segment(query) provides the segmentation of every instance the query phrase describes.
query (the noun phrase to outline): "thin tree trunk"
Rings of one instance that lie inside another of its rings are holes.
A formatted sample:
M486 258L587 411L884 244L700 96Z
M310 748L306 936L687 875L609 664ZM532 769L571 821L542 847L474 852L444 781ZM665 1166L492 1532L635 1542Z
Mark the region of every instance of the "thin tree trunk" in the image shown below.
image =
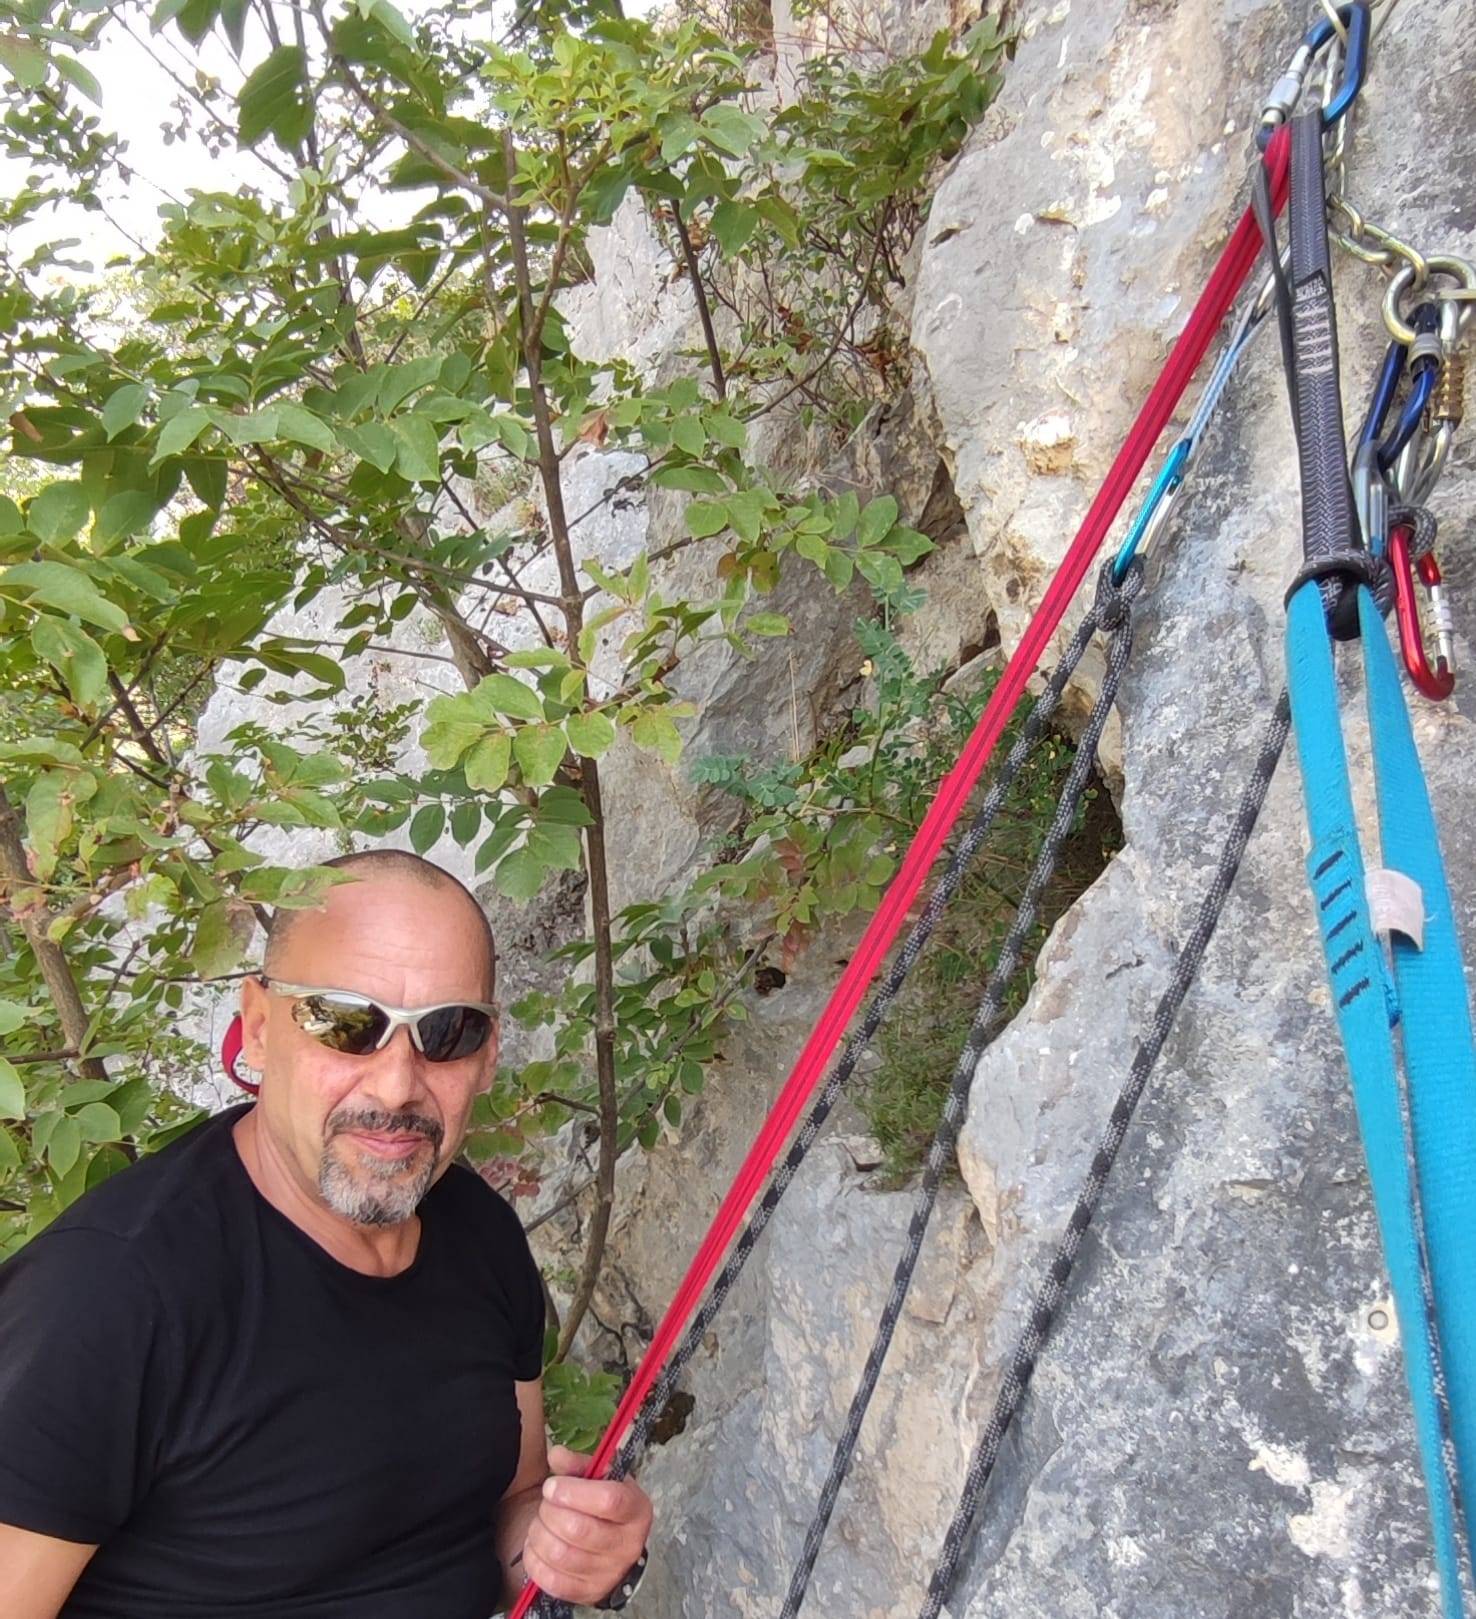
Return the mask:
M595 1054L600 1113L596 1197L580 1276L560 1333L558 1358L567 1356L590 1304L600 1272L613 1210L618 1142L618 1097L615 1068L614 976L605 831L598 768L594 760L584 758L578 767L581 792L592 823L585 830L585 849L594 950ZM561 463L552 428L548 399L541 375L541 332L533 296L524 208L509 202L505 210L521 317L523 358L528 376L541 479L548 514L550 538L558 567L569 656L578 663L583 607L561 484ZM515 186L516 152L510 130L503 133L509 191Z
M702 327L717 396L721 400L726 399L726 381L705 286L687 225L683 219L679 201L672 204L673 217L682 248Z
M90 1021L72 972L61 947L47 936L50 915L24 912L16 918L31 947L53 1003L68 1048L75 1051L84 1049ZM20 834L19 817L0 782L0 874L13 890L33 883ZM108 1079L107 1069L100 1058L82 1057L75 1063L81 1078Z

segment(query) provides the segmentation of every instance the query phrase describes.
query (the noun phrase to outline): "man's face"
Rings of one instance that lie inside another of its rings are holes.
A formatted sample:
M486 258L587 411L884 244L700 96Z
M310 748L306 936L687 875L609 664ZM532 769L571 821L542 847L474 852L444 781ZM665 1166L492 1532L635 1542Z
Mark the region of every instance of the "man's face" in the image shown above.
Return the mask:
M413 1045L408 1028L398 1028L384 1049L363 1057L334 1052L297 1026L292 1000L248 979L241 997L245 1059L263 1072L258 1110L262 1127L293 1173L333 1211L361 1225L391 1225L406 1219L462 1146L475 1096L489 1085L496 1061L496 1033L480 1051L452 1062L430 1063ZM466 898L455 889L396 875L365 876L332 889L325 908L297 917L271 970L274 981L357 992L386 1005L410 1009L488 999L484 937Z

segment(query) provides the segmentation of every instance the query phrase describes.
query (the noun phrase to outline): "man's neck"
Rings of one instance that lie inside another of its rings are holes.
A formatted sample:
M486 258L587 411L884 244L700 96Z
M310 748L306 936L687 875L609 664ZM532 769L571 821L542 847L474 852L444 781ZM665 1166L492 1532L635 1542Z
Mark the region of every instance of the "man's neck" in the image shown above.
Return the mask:
M262 1127L258 1108L253 1108L232 1126L235 1148L257 1192L340 1264L366 1275L391 1277L409 1268L417 1254L422 1228L418 1214L395 1226L363 1227L330 1210L314 1190L306 1187L288 1157L273 1142L269 1132Z

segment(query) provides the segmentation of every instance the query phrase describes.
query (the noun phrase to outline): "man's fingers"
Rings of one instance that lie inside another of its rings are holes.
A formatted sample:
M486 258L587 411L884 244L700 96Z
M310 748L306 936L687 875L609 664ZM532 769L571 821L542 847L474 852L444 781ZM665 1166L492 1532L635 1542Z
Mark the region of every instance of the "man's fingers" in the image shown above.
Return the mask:
M548 1594L576 1604L594 1603L603 1599L621 1574L609 1572L607 1561L568 1545L544 1526L536 1523L530 1527L524 1550L524 1567L528 1575Z
M548 1595L574 1604L591 1604L602 1601L607 1592L595 1589L596 1581L571 1576L543 1559L535 1550L530 1547L525 1549L524 1567L530 1579Z
M644 1493L629 1483L554 1476L544 1481L543 1492L545 1501L617 1524L629 1524L641 1518L648 1509Z
M562 1540L585 1551L606 1555L624 1551L631 1540L631 1528L544 1501L540 1504L538 1520Z

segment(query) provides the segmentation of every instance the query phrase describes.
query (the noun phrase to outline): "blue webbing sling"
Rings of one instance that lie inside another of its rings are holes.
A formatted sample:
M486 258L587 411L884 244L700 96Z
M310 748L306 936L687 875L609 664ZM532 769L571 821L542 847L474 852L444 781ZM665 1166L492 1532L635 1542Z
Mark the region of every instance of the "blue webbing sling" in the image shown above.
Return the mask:
M1399 1325L1431 1513L1445 1619L1462 1619L1463 1503L1476 1487L1476 1059L1463 963L1430 798L1416 750L1401 679L1380 611L1382 534L1362 546L1347 471L1326 223L1320 127L1315 112L1293 120L1290 211L1291 267L1280 308L1302 479L1305 563L1289 596L1287 643L1288 680L1312 846L1307 864ZM1334 639L1356 639L1362 650L1383 867L1417 883L1423 902L1422 942L1391 929L1387 953L1370 913L1366 868L1354 812L1336 683Z

